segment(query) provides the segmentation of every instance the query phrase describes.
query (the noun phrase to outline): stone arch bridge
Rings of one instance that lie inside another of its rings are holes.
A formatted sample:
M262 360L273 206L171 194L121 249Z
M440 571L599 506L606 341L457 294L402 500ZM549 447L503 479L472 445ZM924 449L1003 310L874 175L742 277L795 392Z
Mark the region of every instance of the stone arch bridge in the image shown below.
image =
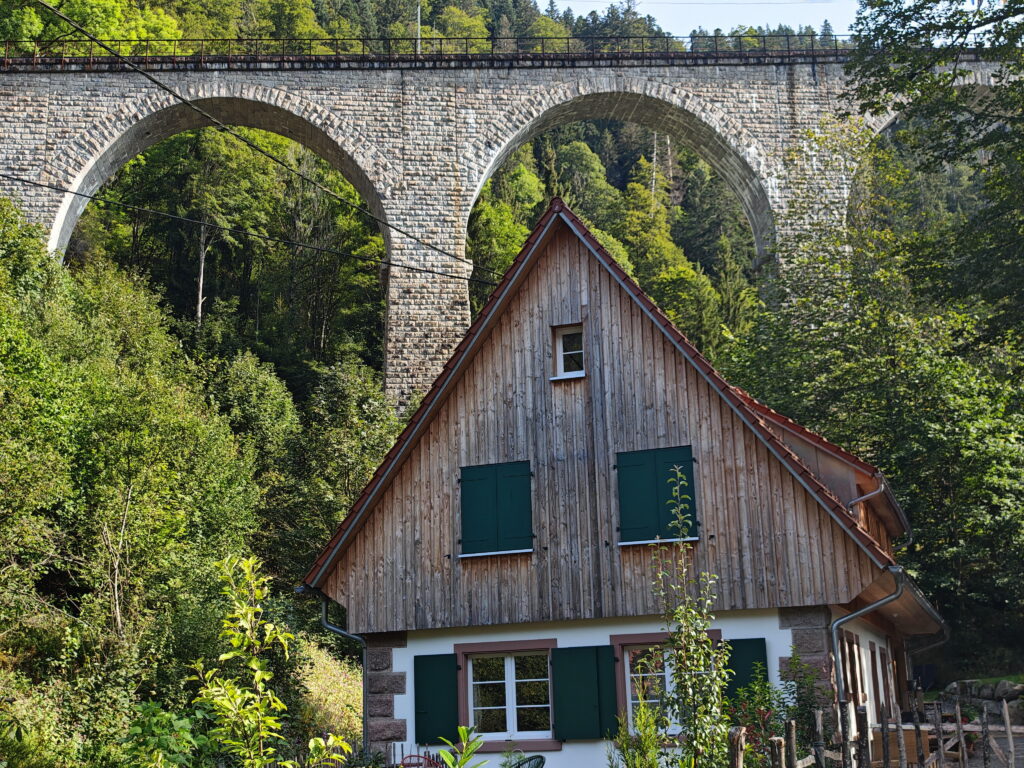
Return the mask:
M223 122L269 130L297 141L321 155L353 183L378 218L448 252L464 256L469 213L485 181L517 147L548 128L580 119L605 118L636 122L669 135L694 149L731 184L749 218L759 251L769 248L780 216L797 189L810 184L821 199L845 200L851 179L822 171L811 153L795 169L782 161L789 150L799 148L824 115L839 112L844 84L841 56L644 56L595 60L584 57L408 57L404 60L311 60L186 63L153 61L156 76ZM92 194L130 158L167 137L205 124L200 115L114 60L0 65L0 172ZM386 378L389 392L399 400L427 387L470 322L466 281L392 267L387 284ZM29 217L48 228L53 250L66 247L86 199L0 179L0 194L18 199ZM383 232L390 261L467 277L471 267L386 228Z

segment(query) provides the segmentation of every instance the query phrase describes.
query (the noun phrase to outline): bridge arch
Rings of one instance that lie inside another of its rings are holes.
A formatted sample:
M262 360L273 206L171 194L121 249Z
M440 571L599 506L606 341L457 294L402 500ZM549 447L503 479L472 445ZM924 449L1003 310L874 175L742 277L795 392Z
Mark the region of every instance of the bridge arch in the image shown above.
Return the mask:
M752 228L758 255L765 255L774 239L775 229L773 197L778 185L778 168L766 149L745 128L741 122L714 105L679 87L640 78L610 77L579 82L546 92L530 102L533 108L506 115L497 130L505 129L502 134L490 136L484 145L494 153L482 164L483 169L475 183L469 209L479 196L485 183L515 150L541 133L564 124L591 119L611 119L634 123L670 135L692 149L722 177L737 196Z
M290 138L316 153L352 183L374 215L386 221L384 201L392 192L398 178L385 158L373 149L371 143L362 140L357 130L335 114L309 101L282 90L252 85L217 83L188 90L182 94L215 118L227 124L261 129ZM181 132L211 125L209 120L171 95L161 92L118 107L93 123L57 153L43 180L79 193L92 195L129 160L154 145ZM48 246L53 251L64 251L89 198L69 192L63 196L51 226ZM382 234L389 252L391 247L389 229L382 227Z

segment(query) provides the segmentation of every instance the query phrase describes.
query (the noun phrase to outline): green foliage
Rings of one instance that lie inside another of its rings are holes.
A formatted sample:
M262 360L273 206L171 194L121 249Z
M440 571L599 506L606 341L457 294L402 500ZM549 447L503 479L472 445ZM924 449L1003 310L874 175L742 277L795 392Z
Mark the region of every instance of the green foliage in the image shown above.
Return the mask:
M458 729L458 741L454 743L442 737L442 741L449 746L450 750L442 750L439 755L448 768L478 768L486 764L487 760L481 760L475 763L472 762L474 755L484 743L483 737L474 732L474 728L460 725Z
M1023 489L1024 419L1020 411L1020 349L1014 337L992 340L983 331L976 309L927 281L938 269L926 259L945 260L945 251L932 248L927 227L900 224L914 215L907 201L889 194L910 172L886 152L870 149L859 127L830 130L819 139L832 162L862 169L860 188L842 228L826 224L837 211L819 218L820 200L797 200L792 208L802 234L779 243L784 266L766 287L773 300L758 316L754 329L727 363L728 377L780 410L882 468L892 481L917 534L902 559L954 630L947 651L969 670L1019 657L1023 574L1019 559L1009 554L1024 543ZM983 651L973 639L983 634L988 642Z
M647 699L644 691L640 689L638 701L633 711L632 727L631 731L628 715L617 716L618 729L609 752L609 768L656 768L667 763L669 756L666 737L669 727L668 719L663 709L653 706Z
M788 710L785 692L768 680L767 670L761 662L755 662L752 679L748 685L740 688L729 705L730 717L734 723L745 727L747 748L744 759L757 768L770 765L770 754L769 741L771 737L784 736Z

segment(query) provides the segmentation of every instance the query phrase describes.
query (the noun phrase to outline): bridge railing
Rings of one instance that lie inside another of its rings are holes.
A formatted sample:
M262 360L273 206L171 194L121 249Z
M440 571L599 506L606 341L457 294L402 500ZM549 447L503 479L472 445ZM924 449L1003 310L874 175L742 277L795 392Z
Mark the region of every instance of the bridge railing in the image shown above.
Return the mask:
M387 60L391 59L481 57L534 59L538 57L564 58L611 57L633 58L654 57L724 58L790 55L834 56L846 52L856 44L852 36L802 34L780 35L737 35L536 37L472 37L265 39L126 39L102 41L109 48L139 64L152 59L171 64L254 62L341 60ZM5 40L2 44L2 66L83 66L113 63L117 58L94 41L69 38L46 41Z

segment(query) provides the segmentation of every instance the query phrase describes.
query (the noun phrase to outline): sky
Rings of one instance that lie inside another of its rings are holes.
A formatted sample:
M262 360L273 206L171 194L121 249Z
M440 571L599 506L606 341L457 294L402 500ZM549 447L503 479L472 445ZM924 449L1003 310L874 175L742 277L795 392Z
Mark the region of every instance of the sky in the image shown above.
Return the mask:
M637 9L641 14L653 16L664 29L674 35L682 36L701 26L711 32L717 27L727 31L739 24L758 26L785 24L795 28L802 24L819 28L824 20L828 20L837 34L844 34L853 22L858 4L856 0L736 0L638 0ZM593 10L601 11L610 4L609 0L555 0L560 8L570 7L577 14L586 14Z

